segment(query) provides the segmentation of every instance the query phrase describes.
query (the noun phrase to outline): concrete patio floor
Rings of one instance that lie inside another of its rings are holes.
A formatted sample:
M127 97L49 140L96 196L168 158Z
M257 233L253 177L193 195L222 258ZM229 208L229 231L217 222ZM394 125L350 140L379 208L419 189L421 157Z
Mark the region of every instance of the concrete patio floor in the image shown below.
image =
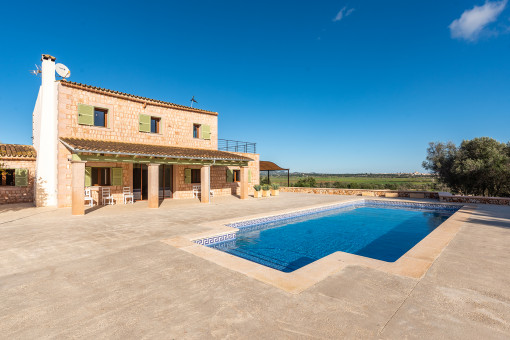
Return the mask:
M241 217L261 213L342 201L353 197L283 193L278 197L242 201L234 197L217 198L207 205L192 201L165 200L158 210L148 210L145 203L94 208L82 217L70 216L70 209L36 208L25 205L0 206L0 334L5 338L245 338L424 338L501 339L510 337L510 207L480 205L421 280L403 277L360 266L349 266L299 294L291 294L173 247L160 241L176 236L204 231L203 222Z

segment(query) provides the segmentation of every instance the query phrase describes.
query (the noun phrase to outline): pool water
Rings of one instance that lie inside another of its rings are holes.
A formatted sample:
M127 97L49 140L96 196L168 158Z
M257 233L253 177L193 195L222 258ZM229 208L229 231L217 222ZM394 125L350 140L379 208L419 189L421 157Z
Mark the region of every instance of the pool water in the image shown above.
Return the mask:
M241 229L236 234L236 239L210 245L214 248L258 263L285 272L291 272L337 251L341 251L388 262L394 262L419 242L455 212L450 210L435 210L429 209L361 206L355 207L341 208L311 215L262 224L254 228Z

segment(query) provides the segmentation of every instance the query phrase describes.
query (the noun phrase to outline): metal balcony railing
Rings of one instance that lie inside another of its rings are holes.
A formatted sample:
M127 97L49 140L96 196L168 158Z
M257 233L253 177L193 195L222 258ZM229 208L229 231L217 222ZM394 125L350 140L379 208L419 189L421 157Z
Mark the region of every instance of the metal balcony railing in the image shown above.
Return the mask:
M222 139L218 139L218 150L225 151L235 152L250 153L256 153L256 143L239 141L234 140Z

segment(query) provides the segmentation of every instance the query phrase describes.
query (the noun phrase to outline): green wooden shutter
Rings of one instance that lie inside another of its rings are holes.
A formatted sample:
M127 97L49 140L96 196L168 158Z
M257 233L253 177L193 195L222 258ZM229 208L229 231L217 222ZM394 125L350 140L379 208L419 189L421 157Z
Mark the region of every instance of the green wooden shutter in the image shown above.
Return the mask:
M82 104L78 104L78 123L84 125L94 125L94 107L89 105Z
M251 169L249 169L248 172L248 183L251 183L252 179L251 178Z
M226 171L226 179L227 183L232 182L233 182L234 178L233 177L233 172L232 170L227 168Z
M90 187L92 184L92 172L91 167L85 167L85 187Z
M185 183L191 183L191 169L187 168L184 173L185 175Z
M208 125L201 125L201 129L202 139L209 140L210 140L210 126Z
M28 184L28 170L26 169L15 169L15 186L27 186Z
M122 186L123 184L123 169L119 167L114 167L116 168L112 168L112 185L115 186Z
M140 114L139 117L139 131L142 132L150 132L151 130L151 116L143 114Z

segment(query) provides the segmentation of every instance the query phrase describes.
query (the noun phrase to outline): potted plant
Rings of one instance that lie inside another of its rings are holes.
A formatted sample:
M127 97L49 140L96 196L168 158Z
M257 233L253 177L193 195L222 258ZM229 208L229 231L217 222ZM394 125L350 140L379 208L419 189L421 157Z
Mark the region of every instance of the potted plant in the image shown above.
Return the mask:
M264 184L262 187L262 196L265 197L269 197L270 195L270 186L268 184Z
M280 185L278 184L272 184L271 187L271 194L272 196L276 196L279 195L279 189Z
M253 186L254 190L254 196L255 198L259 198L263 196L262 195L261 189L262 189L261 185L255 185Z

